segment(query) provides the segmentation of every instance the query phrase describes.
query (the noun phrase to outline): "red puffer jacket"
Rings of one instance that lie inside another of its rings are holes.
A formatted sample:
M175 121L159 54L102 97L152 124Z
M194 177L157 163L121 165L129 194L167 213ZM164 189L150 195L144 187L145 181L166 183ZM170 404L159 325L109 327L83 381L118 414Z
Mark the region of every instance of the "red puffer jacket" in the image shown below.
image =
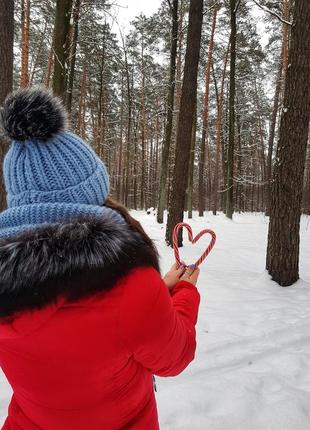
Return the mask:
M71 430L158 429L157 411L153 388L152 375L169 376L177 375L193 360L195 351L195 327L200 297L195 287L184 281L179 282L170 295L158 272L156 256L151 247L125 225L116 225L109 220L100 220L57 225L2 243L0 247L0 365L12 387L14 393L9 408L9 413L3 429L8 430Z

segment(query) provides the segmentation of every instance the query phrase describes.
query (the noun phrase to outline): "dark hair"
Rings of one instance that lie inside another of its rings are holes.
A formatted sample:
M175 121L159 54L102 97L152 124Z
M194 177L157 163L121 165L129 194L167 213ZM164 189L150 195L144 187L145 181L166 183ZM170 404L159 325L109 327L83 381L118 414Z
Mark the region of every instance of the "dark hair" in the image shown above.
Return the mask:
M152 248L158 259L159 257L158 251L154 243L151 238L147 235L140 223L140 222L135 219L130 215L128 210L126 207L109 196L106 200L104 204L105 206L115 210L119 212L125 220L129 226L131 230L132 230L139 233L142 237L145 242Z

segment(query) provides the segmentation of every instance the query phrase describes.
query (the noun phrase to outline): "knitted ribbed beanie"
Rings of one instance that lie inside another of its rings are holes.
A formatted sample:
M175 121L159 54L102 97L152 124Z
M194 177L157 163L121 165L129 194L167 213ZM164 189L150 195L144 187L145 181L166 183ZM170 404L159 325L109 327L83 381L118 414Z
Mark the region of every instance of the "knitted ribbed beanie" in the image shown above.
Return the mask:
M7 236L17 231L21 231L49 222L55 222L85 214L98 214L109 193L109 179L105 166L92 149L80 138L74 134L66 131L67 123L67 114L58 98L54 97L49 91L37 87L18 90L7 97L1 112L1 125L5 133L12 141L11 146L5 158L3 169L7 196L8 210L0 216L0 237ZM4 221L10 218L10 226Z
M81 203L95 205L102 205L106 199L109 191L109 180L105 167L92 150L79 137L67 132L63 132L56 135L44 143L34 139L23 142L13 142L5 158L4 165L4 176L7 193L8 207L37 203Z

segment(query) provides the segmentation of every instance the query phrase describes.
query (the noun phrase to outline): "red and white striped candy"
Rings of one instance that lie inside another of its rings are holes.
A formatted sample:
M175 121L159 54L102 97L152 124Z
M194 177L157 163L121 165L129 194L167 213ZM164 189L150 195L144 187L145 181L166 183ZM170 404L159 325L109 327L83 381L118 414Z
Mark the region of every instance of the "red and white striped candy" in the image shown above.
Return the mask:
M185 227L188 232L188 237L192 244L195 244L204 234L208 234L211 236L211 240L206 249L201 256L195 263L195 268L197 268L204 260L208 255L212 249L216 241L216 235L214 231L207 229L200 231L193 239L193 235L191 227L186 223L177 223L174 228L173 233L173 245L175 257L178 267L182 264L184 264L180 259L178 244L178 233L181 228ZM185 265L186 269L189 265Z

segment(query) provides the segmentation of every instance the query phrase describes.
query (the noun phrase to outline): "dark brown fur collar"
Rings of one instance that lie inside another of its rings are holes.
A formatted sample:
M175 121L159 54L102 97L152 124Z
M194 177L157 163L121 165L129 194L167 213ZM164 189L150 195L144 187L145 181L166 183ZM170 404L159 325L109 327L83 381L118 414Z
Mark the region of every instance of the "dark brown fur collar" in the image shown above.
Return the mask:
M0 317L8 317L24 310L39 309L63 296L70 302L86 296L112 288L118 280L132 269L139 266L151 266L159 271L157 251L144 241L140 234L131 230L127 224L117 223L106 216L93 219L82 219L72 222L49 225L42 229L20 235L0 242Z

